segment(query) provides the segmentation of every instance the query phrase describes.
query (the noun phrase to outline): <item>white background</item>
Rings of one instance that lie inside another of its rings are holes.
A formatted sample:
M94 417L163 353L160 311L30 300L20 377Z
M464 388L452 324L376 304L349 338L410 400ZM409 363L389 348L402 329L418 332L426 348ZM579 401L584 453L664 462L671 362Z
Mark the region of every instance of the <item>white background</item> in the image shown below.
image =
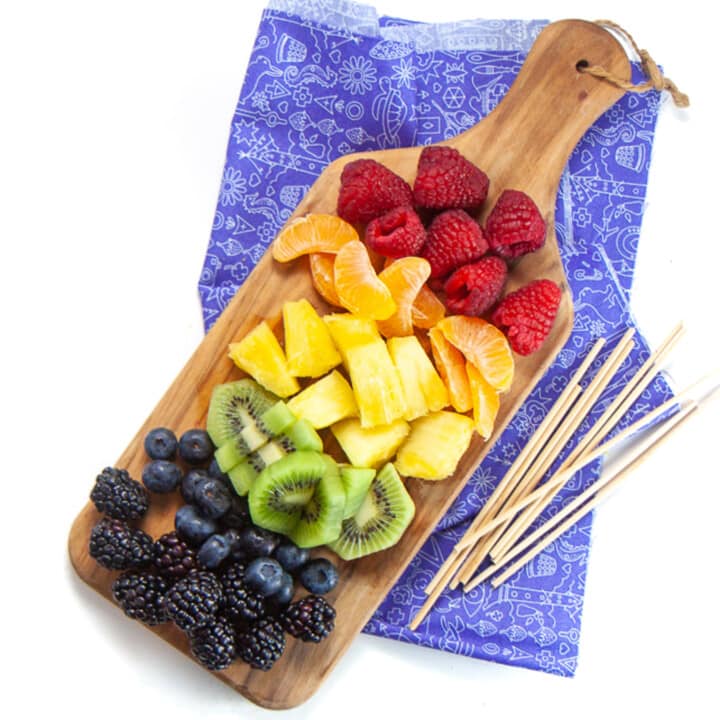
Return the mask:
M66 555L67 533L100 468L114 462L203 335L196 285L211 227L231 120L263 4L260 0L65 2L2 2L0 12L0 220L2 319L2 563L0 633L5 667L0 706L17 718L66 711L74 716L204 718L269 717L113 607L75 578ZM718 403L713 403L656 453L620 492L598 510L590 565L577 676L570 680L478 661L361 635L316 696L287 718L382 717L593 718L651 716L717 717L717 544L718 472L716 462ZM633 303L640 326L654 346L680 318L690 330L668 369L679 388L717 365L718 169L716 27L698 2L648 4L609 0L592 7L573 2L483 4L461 1L378 0L379 12L424 21L447 21L478 17L610 17L628 28L691 97L692 108L681 112L665 105L658 125Z

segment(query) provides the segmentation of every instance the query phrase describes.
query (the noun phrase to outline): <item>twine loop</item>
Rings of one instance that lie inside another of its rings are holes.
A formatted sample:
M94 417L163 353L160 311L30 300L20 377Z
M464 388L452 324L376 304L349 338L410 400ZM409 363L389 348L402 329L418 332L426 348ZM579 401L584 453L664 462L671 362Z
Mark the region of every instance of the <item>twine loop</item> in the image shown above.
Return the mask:
M663 74L647 50L639 48L633 37L619 25L609 20L597 20L597 24L617 33L632 46L640 61L642 70L647 79L644 83L637 84L624 80L601 66L593 65L579 65L577 70L605 80L624 90L631 92L642 93L652 89L659 91L667 91L671 96L676 106L682 108L689 106L689 99L687 95L679 90L675 83Z

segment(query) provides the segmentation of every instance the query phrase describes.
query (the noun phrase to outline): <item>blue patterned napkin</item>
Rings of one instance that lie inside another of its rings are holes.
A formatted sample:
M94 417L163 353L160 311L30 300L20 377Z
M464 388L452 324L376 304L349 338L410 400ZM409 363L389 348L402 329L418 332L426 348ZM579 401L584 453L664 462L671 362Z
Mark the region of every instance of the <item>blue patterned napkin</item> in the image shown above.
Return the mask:
M544 21L472 21L432 25L379 17L372 7L341 0L272 0L262 18L233 122L212 234L199 285L206 327L210 327L323 168L333 159L349 152L438 142L462 132L487 114L505 95ZM483 584L467 594L447 591L415 633L406 628L425 599L424 588L547 411L595 338L606 337L608 353L631 323L629 301L651 150L660 97L653 92L642 95L628 94L595 123L572 154L559 189L556 211L556 230L576 312L574 332L557 359L369 623L366 632L464 655L571 676L576 669L592 518L586 517L497 590ZM648 354L640 336L635 351L622 367L592 415L596 418ZM542 521L593 481L599 474L598 462L580 473L546 511ZM660 376L638 401L629 419L666 400L672 393Z

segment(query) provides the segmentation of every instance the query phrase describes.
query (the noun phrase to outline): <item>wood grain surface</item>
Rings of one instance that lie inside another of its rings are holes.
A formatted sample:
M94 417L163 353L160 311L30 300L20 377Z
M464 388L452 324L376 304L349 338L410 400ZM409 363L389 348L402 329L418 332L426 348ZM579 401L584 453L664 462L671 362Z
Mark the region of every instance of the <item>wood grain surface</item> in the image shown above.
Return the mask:
M511 271L509 290L540 277L553 278L563 289L563 300L553 331L541 350L528 358L516 357L516 375L511 389L503 397L494 435L484 444L477 435L453 476L439 483L410 480L406 481L417 508L415 519L399 543L389 550L352 562L343 562L328 552L339 565L340 581L328 598L337 608L336 630L319 646L290 639L284 655L269 672L255 671L239 661L215 675L253 702L268 708L282 709L300 705L317 690L434 529L473 472L569 337L573 321L572 303L557 246L553 215L560 176L574 147L595 119L621 96L623 91L577 70L578 61L601 66L628 80L631 71L623 47L606 31L591 22L568 20L548 25L539 36L515 82L501 102L482 122L448 142L486 171L491 181L487 210L505 187L523 190L533 197L546 219L549 231L545 248L520 260ZM313 290L305 258L286 264L277 263L266 253L115 464L138 479L147 460L142 446L145 433L155 426L168 426L179 432L203 425L213 386L242 376L227 357L227 344L240 338L262 319L278 323L283 301L307 297L320 312L332 311ZM311 212L334 212L342 167L356 157L374 157L412 183L420 147L349 155L330 164L320 176L296 210L294 217ZM102 569L88 554L89 531L100 516L89 502L76 517L69 536L69 552L74 569L87 584L112 601L110 587L118 573ZM155 537L173 529L174 511L182 501L176 492L173 497L153 496L150 513L140 526ZM170 624L149 629L189 655L186 637Z

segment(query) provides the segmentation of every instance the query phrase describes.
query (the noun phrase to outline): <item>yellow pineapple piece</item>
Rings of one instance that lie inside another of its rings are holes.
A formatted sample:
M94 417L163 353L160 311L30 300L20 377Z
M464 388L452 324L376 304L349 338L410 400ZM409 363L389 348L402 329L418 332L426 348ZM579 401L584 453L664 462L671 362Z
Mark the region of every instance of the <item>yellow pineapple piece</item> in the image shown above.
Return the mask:
M474 421L467 416L450 411L441 410L416 419L411 424L410 434L398 450L395 465L400 475L428 480L441 480L453 474L460 460L468 448L474 431Z
M332 339L340 353L347 368L346 353L349 348L382 339L376 323L373 319L363 317L349 313L336 313L323 316L323 320L328 328Z
M317 429L327 427L341 420L358 415L358 409L353 391L349 383L339 371L333 369L331 373L311 384L287 402L287 406L296 417L307 419L313 427Z
M267 322L263 320L241 340L229 345L229 356L238 367L252 377L260 384L268 390L281 397L287 397L296 393L300 390L299 383L290 372L285 355L279 342Z
M471 390L473 405L473 418L477 432L486 440L491 436L500 404L499 394L484 378L480 372L473 364L468 362L466 368Z
M365 428L388 424L406 415L406 402L399 374L391 359L385 340L379 339L374 341L348 348L345 353L347 367L358 407L361 425Z
M449 404L449 397L447 389L424 349L415 335L391 337L386 343L391 357L399 373L405 397L407 409L404 418L410 421L431 411L441 410Z
M410 426L405 420L400 419L386 425L369 428L362 427L360 421L355 418L350 418L331 425L332 432L352 465L358 467L376 467L393 457L399 447L407 436L410 430Z
M296 377L320 377L341 363L341 357L332 339L327 326L307 299L284 302L283 309L284 346L290 372Z

